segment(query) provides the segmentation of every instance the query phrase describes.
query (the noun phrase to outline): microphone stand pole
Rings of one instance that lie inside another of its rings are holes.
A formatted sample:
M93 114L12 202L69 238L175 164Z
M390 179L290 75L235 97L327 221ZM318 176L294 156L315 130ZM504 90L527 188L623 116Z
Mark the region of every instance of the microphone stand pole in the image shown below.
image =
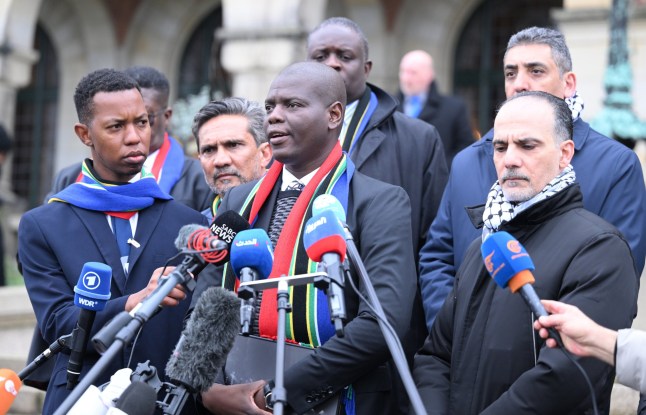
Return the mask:
M72 334L68 334L58 338L56 341L49 345L47 349L39 355L37 357L18 373L18 378L22 381L35 371L38 368L44 364L49 358L65 349L70 347L72 338Z
M396 340L386 326L384 322L386 319L385 314L357 249L352 236L348 228L344 226L345 233L347 244L347 253L361 279L367 292L368 298L380 317L376 319L378 323L409 398L412 407L417 415L423 415L427 414L418 391L415 385L406 360L401 349L398 346Z
M275 376L275 385L272 391L273 413L278 415L282 415L287 401L286 390L284 386L284 374L285 364L284 360L285 350L285 333L284 328L285 326L286 314L291 311L291 306L289 302L289 292L287 282L283 280L278 283L277 298L277 310L278 314L277 333L276 371Z
M320 272L291 276L283 276L276 278L252 281L241 283L238 289L238 296L245 300L249 299L253 294L254 290L277 289L277 311L278 315L277 330L276 363L274 385L271 392L271 400L273 404L273 413L276 415L282 415L287 402L287 392L284 386L284 378L285 360L284 362L286 340L284 330L287 313L291 312L291 305L289 302L289 286L295 286L313 283L317 289L325 290L329 287L330 279L326 272Z
M187 255L178 267L166 277L160 279L160 283L155 290L140 303L136 305L130 313L124 311L120 313L97 333L92 339L95 348L102 356L72 391L53 415L65 415L82 395L105 370L110 362L117 357L123 347L129 343L135 336L144 323L157 313L163 300L173 289L177 284L181 284L189 291L193 291L196 284L192 276L200 271L205 265L205 261L198 255Z

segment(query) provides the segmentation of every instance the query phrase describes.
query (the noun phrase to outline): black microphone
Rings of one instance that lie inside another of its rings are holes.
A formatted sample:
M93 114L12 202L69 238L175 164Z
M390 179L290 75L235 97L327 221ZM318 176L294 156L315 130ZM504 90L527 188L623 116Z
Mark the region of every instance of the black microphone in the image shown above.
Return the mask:
M115 404L114 408L120 411L109 409L106 415L113 414L142 415L153 415L156 408L157 394L153 387L141 381L133 381L123 392Z
M238 315L240 304L239 300L234 293L219 287L211 287L201 295L184 329L181 337L175 349L166 366L166 374L173 382L183 385L193 393L206 391L214 384L220 369L224 365L227 356L233 345L239 329L239 322Z
M112 268L106 264L95 262L86 262L83 267L77 284L74 288L75 295L74 302L81 309L77 323L73 330L70 345L70 356L67 368L67 389L72 390L78 382L80 374L96 312L103 310L105 304L111 295L110 290L112 274Z
M210 227L212 234L228 244L230 247L234 239L239 232L249 229L250 225L242 216L233 210L229 210L217 215ZM226 256L222 261L222 263L229 261L230 249Z

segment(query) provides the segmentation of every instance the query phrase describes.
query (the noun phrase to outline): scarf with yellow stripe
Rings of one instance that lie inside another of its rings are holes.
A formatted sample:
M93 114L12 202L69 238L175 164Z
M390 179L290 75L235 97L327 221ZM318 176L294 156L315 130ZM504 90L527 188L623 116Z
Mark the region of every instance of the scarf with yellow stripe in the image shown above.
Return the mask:
M347 212L347 207L350 181L354 172L354 165L337 144L309 183L304 188L293 207L282 230L274 251L274 264L269 278L274 278L284 275L295 275L317 271L317 263L308 258L302 239L305 224L312 215L312 202L319 194L331 194L338 198ZM317 348L334 335L334 328L330 321L327 297L323 292L309 284L305 286L290 287L290 301L293 311L287 315L285 330L286 340ZM258 182L247 198L240 212L252 226L281 176L283 165L275 160L266 176ZM259 328L260 336L277 339L277 309L276 290L264 290L260 307ZM224 273L223 287L232 290L237 288L235 277L227 265Z

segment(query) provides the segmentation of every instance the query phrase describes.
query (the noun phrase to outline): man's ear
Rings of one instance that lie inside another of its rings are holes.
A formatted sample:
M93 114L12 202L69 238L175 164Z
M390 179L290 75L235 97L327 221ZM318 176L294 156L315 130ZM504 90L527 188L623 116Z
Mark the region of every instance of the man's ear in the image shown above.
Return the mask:
M575 146L573 140L566 140L560 144L561 156L559 162L559 166L560 170L562 170L569 165L572 159L575 150Z
M564 87L564 92L565 98L569 98L573 96L576 91L576 75L572 72L567 72L563 75Z
M75 133L80 140L83 144L89 147L92 147L93 145L92 141L89 135L89 129L86 124L77 123L74 125L74 129Z
M343 121L344 108L340 101L335 101L328 109L328 118L329 116L328 125L330 130L336 129Z
M267 168L272 158L273 154L271 147L268 142L264 142L259 145L258 148L259 153L260 157L260 161L262 168Z

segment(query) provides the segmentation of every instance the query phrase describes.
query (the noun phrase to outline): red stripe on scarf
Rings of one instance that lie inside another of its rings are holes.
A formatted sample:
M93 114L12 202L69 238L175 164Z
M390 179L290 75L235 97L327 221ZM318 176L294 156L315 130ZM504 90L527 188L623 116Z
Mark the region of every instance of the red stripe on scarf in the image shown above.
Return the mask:
M153 164L151 171L157 182L159 182L159 177L160 173L165 161L171 145L169 137L167 131L165 134L163 143L159 150L159 152Z
M334 167L343 155L341 145L337 143L312 179L304 188L293 207L282 229L274 251L274 262L271 274L269 278L273 278L289 274L289 268L297 240L297 236L304 216L317 187L326 176ZM276 339L277 321L277 289L264 290L260 309L259 324L260 336ZM274 162L258 191L253 203L249 221L252 223L260 209L271 192L282 170L282 164Z

